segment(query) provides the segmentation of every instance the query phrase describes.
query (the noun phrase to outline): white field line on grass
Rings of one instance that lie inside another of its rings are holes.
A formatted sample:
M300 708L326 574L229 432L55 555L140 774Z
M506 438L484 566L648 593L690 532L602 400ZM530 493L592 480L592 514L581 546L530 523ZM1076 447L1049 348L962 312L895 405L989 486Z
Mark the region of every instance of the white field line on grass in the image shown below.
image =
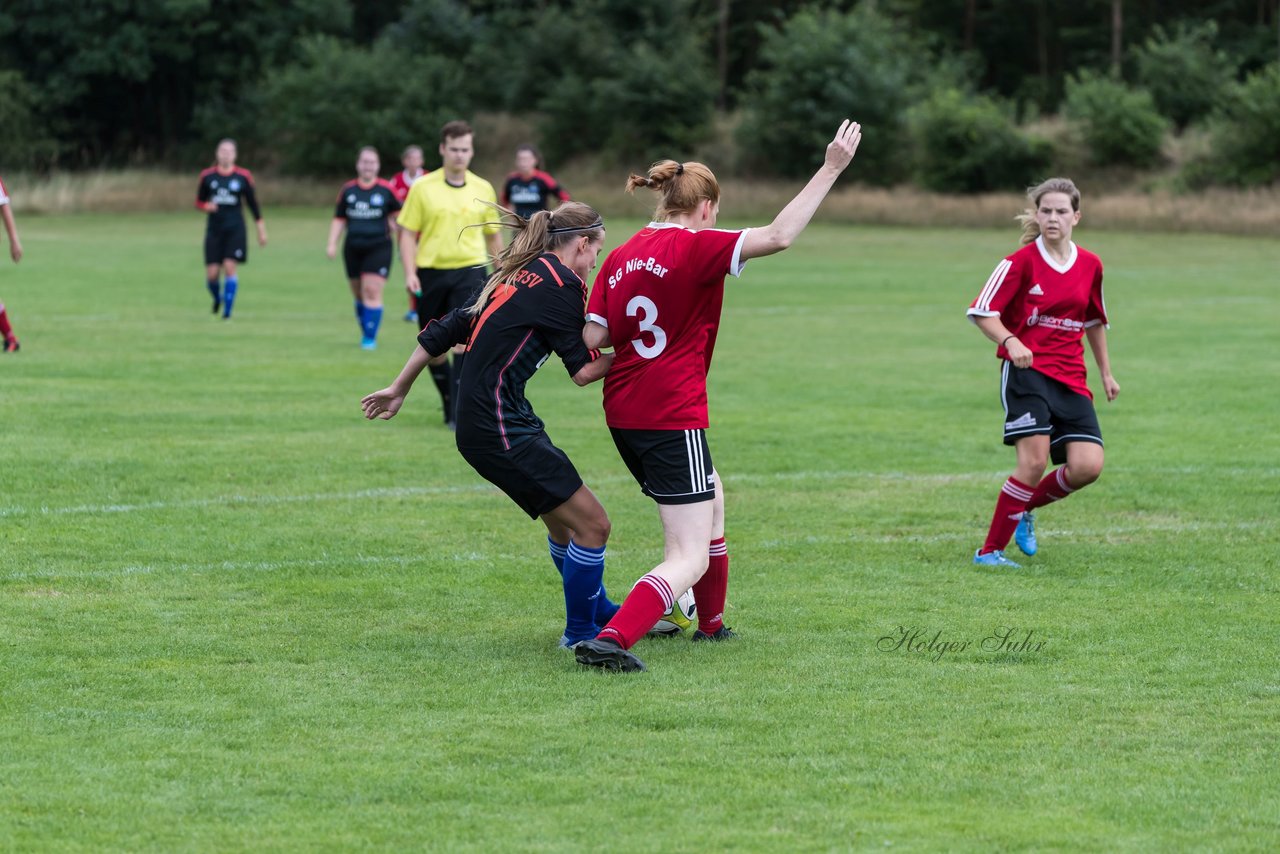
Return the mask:
M389 487L344 492L250 496L234 495L182 500L113 504L91 504L57 507L42 506L0 508L0 518L41 515L101 515L239 505L265 506L286 504L475 493L497 492L496 488L486 483L441 487ZM726 484L763 484L792 481L833 481L867 479L890 481L941 483L999 478L997 473L929 474L856 472L850 471L803 471L756 475L736 475L726 478ZM630 477L620 475L593 479L590 483L614 485L632 482Z
M402 555L340 557L323 555L319 557L268 561L216 561L205 563L167 563L132 565L112 569L60 572L52 570L12 571L0 576L7 580L108 578L165 573L268 572L291 569L349 568L353 566L386 566L402 568L421 566L425 560L422 554ZM837 536L801 536L767 539L738 546L745 551L787 549L814 545L899 544L925 544L981 541L981 532L966 530L923 535L911 534L849 534ZM1220 522L1156 523L1135 526L1060 530L1046 533L1045 540L1078 539L1110 541L1131 535L1158 532L1174 532L1178 533L1251 530L1276 527L1274 523L1254 521ZM447 557L455 563L509 563L537 557L537 553L531 551L526 554L457 552ZM610 548L606 554L615 562L629 557L628 551Z
M0 508L0 518L28 516L102 515L226 506L266 506L304 503L496 492L495 488L485 482L464 485L435 487L391 487L328 493L265 495L232 495L170 501L111 504L87 504L58 507L42 506ZM728 489L736 485L764 485L787 482L829 482L866 480L889 482L943 484L955 482L988 481L996 484L1008 472L925 473L819 470L756 474L729 474L725 479ZM1141 470L1148 475L1182 475L1211 473L1220 477L1243 476L1274 477L1280 474L1280 467L1216 469L1205 465ZM631 477L618 475L591 479L589 485L614 485L632 483Z

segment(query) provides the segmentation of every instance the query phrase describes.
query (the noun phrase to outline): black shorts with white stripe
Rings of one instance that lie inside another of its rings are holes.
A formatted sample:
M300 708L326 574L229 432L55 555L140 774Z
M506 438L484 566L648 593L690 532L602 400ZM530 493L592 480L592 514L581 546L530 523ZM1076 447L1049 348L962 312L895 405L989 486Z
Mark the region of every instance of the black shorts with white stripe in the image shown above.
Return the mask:
M1001 370L1001 400L1005 410L1004 445L1014 445L1021 438L1038 434L1050 436L1050 455L1053 463L1062 465L1066 460L1066 445L1071 442L1080 441L1103 445L1100 427L1092 401L1058 381L1031 368L1021 369L1004 360Z
M638 430L609 428L616 446L624 462L645 493L659 504L678 505L713 500L715 495L715 474L704 430Z

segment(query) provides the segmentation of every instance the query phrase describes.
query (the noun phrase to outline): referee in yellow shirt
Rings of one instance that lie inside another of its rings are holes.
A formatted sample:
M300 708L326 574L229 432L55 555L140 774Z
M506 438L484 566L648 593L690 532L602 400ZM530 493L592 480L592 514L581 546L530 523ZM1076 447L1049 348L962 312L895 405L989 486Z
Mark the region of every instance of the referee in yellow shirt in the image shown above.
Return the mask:
M465 121L451 121L442 127L439 150L443 167L414 181L397 220L407 290L416 296L419 322L424 326L454 309L470 304L487 279L486 263L502 250L499 214L483 202L497 204L493 185L468 170L474 153L472 128ZM465 355L454 352L451 378L448 365L431 366L431 375L443 399L445 422L452 427L455 421L455 394Z

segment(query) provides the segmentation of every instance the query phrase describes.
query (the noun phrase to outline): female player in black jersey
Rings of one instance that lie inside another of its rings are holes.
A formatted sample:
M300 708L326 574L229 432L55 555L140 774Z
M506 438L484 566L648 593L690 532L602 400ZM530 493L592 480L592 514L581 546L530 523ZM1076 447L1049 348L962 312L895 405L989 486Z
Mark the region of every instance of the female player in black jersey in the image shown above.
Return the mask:
M602 584L604 550L611 526L603 506L585 485L569 458L551 441L524 394L525 384L552 351L558 354L575 383L582 386L602 379L612 362L612 355L588 350L582 340L586 294L585 278L595 265L606 234L600 215L588 205L570 202L552 212L540 211L528 220L508 214L519 234L497 258L496 270L472 305L454 310L427 325L418 337L419 345L393 384L362 399L365 418L389 419L398 412L418 375L431 361L445 356L455 345L466 344L467 355L458 390L456 443L464 458L485 478L500 488L532 518L540 518L547 528L550 553L562 577L566 607L566 626L562 644L569 647L594 636L618 609L607 598Z
M550 197L555 196L561 203L571 200L568 192L549 174L541 170L541 159L537 150L531 145L518 146L515 156L516 170L507 176L502 189L501 204L514 210L518 215L527 219L540 210L548 210Z
M361 328L361 348L368 350L375 349L377 333L383 314L383 292L393 257L391 234L394 227L394 216L401 206L392 185L378 177L380 162L377 150L369 145L360 150L356 164L357 178L346 183L339 192L328 238L327 255L331 260L336 256L338 239L345 228L347 234L343 250L346 273L355 302L355 313Z
M213 314L217 314L221 307L223 319L230 319L238 288L238 265L246 263L248 250L241 203L247 204L255 219L259 245L265 247L267 243L266 227L256 198L252 174L246 169L236 166L237 149L234 140L222 139L216 148L216 164L201 172L195 207L209 214L204 245L207 287L213 299ZM220 270L224 274L225 292L219 286Z

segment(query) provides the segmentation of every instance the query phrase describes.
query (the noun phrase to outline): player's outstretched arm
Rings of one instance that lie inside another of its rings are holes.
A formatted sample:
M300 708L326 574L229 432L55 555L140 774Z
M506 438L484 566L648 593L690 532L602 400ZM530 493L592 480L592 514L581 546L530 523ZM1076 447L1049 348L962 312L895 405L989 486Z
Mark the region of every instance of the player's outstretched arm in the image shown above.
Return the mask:
M1102 380L1107 402L1113 402L1119 394L1120 387L1111 372L1106 336L1106 327L1100 324L1086 328L1085 332Z
M390 386L365 396L360 403L366 419L372 420L376 418L387 420L393 417L399 410L417 378L426 367L433 362L438 362L440 357L433 357L422 346L418 345L395 380Z
M611 352L601 354L578 371L572 378L575 383L580 386L586 386L603 378L608 372L613 362L615 354Z
M827 146L824 163L797 196L778 214L770 225L749 230L743 240L741 255L742 260L771 255L788 248L807 225L838 177L853 159L862 136L860 123L845 119L833 139Z

